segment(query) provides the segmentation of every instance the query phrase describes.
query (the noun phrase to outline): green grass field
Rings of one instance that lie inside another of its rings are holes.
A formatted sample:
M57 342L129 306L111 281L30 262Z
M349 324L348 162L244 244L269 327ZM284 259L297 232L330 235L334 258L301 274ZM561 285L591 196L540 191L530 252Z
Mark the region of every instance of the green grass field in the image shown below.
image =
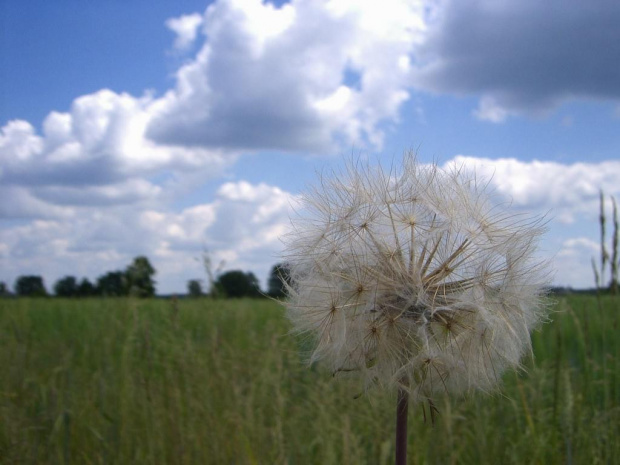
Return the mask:
M104 300L0 299L0 464L384 464L393 462L395 394L372 391L355 400L360 388L352 379L336 379L319 367L307 368L300 355L301 341L288 335L288 324L278 304L264 300L212 301L207 299L178 301L115 299ZM527 372L506 374L501 392L437 402L440 412L433 427L420 406L411 406L409 425L409 456L411 464L620 464L620 299L575 296L559 299L550 322L533 335L535 360L526 360Z

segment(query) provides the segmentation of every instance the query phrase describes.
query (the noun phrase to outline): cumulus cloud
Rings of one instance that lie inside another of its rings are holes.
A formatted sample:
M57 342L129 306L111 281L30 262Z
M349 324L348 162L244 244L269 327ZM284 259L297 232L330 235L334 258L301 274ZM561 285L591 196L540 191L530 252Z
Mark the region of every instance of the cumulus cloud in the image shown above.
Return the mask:
M594 286L591 264L592 258L598 259L600 253L598 220L600 191L604 190L607 200L610 195L620 199L620 161L588 162L566 164L544 161L522 161L514 159L491 159L460 155L445 163L445 167L475 172L478 181L489 184L490 192L494 193L499 201L505 201L517 212L525 210L546 217L549 231L544 238L542 256L552 259L555 271L553 280L556 285L584 288ZM606 201L607 215L611 218L611 202Z
M573 257L581 251L585 251L593 256L600 252L600 244L592 239L585 237L576 237L578 238L573 238L563 241L562 248L558 254L558 257Z
M211 251L215 263L225 259L228 269L238 268L255 271L263 281L271 266L279 260L280 243L279 238L288 229L290 209L297 205L298 198L276 186L237 181L222 183L212 200L175 211L156 204L150 206L116 203L100 209L58 206L63 210L53 217L7 227L0 231L0 240L2 279L11 282L19 274L36 271L47 277L51 283L69 270L75 274L95 277L105 271L124 267L137 254L147 254L157 268L162 292L180 291L188 279L204 277L198 257L205 247ZM546 162L523 162L511 159L492 160L481 158L459 156L445 164L449 167L474 168L480 178L486 178L496 193L512 203L514 207L549 212L553 227L559 227L566 236L557 244L548 244L547 252L555 257L557 266L556 283L581 287L591 285L588 272L591 257L596 254L596 221L599 187L603 187L611 194L620 195L620 188L615 181L620 178L620 162L586 163L568 165ZM557 221L573 221L578 217L587 217L592 227L589 236L571 229L575 225L559 226Z
M477 109L473 112L474 116L481 120L489 121L495 123L500 123L505 121L510 114L510 112L497 103L493 97L485 96L481 98Z
M480 105L474 114L481 119L493 122L502 122L512 113L542 114L563 102L576 99L620 101L620 30L617 26L620 21L620 4L613 0L603 0L592 3L575 0L541 2L534 0L447 0L442 2L429 26L423 46L417 47L411 82L415 87L435 92L465 95L482 95Z
M351 144L381 146L386 123L397 121L399 106L408 98L407 85L412 47L424 29L424 2L387 1L379 5L372 1L295 2L278 7L258 0L222 0L212 3L203 15L193 14L170 19L165 24L176 34L175 49L186 50L200 43L199 51L176 72L176 86L159 96L152 93L136 96L105 89L75 98L68 111L51 111L38 131L30 121L13 120L0 127L0 216L14 220L0 229L0 240L5 256L2 271L20 273L30 269L53 276L75 263L87 274L116 265L142 250L153 251L173 270L185 263L189 249L195 254L205 240L230 261L251 269L269 262L266 253L276 258L290 196L272 185L240 183L223 184L212 202L172 213L169 208L176 195L221 175L244 151L283 150L295 152L324 151Z
M265 279L271 265L277 263L280 247L279 236L288 228L290 207L296 203L295 197L275 186L237 181L222 184L211 202L188 207L177 212L160 208L140 208L118 205L105 209L87 209L67 219L40 219L0 230L0 267L2 271L1 279L11 284L18 274L35 273L45 275L51 283L68 273L95 277L107 271L124 267L138 254L147 254L158 271L157 277L164 284L158 288L161 293L183 290L188 279L205 277L197 259L204 247L211 251L216 262L225 258L228 268L252 269L260 278Z
M163 257L171 256L177 251L190 251L194 253L207 246L214 254L217 259L224 259L232 266L253 269L264 269L267 264L277 261L281 245L279 239L288 226L290 209L297 201L295 197L277 187L262 183L254 185L244 181L224 183L218 190L215 198L211 203L203 204L188 208L178 213L165 213L149 210L142 213L139 219L140 225L144 230L157 237L156 254Z
M105 89L76 98L67 112L51 111L39 131L29 122L14 119L0 127L0 217L13 219L0 229L1 279L35 271L54 279L69 269L93 277L104 271L126 265L137 253L151 254L167 290L183 290L185 281L202 271L195 257L205 245L231 266L255 270L261 277L277 259L280 235L286 229L288 208L295 198L275 186L237 181L222 184L212 199L174 212L169 201L210 179L216 179L244 153L271 150L295 152L324 152L352 145L379 148L413 90L481 96L473 115L496 124L522 112L539 113L569 99L620 99L618 67L610 65L620 61L620 7L608 0L594 6L573 0L563 2L448 0L290 2L278 7L258 0L217 0L203 13L170 18L165 25L176 34L174 46L179 51L197 50L175 73L175 86L162 94L129 95ZM563 164L539 161L495 160L458 156L450 164L472 166L518 208L537 209L568 225L581 216L596 216L599 188L619 197L620 162ZM572 267L590 252L582 234L574 234L559 245L559 257Z
M151 201L155 200L162 195L163 189L159 186L142 179L129 179L129 180L110 185L82 187L84 186L58 185L34 187L30 190L40 199L44 199L48 202L55 205L92 206L103 206L110 205L131 204L143 201Z
M334 147L335 140L380 146L384 133L379 124L397 120L399 107L408 97L409 53L424 31L424 1L353 2L345 0L326 2L292 2L279 7L256 0L230 0L212 3L205 13L203 27L207 40L195 58L176 72L177 85L158 102L157 115L148 129L149 136L160 142L207 147L225 147L250 150L273 149L292 151L324 151ZM346 80L352 73L359 77L354 84Z
M488 159L461 155L454 158L445 164L452 168L467 167L474 169L477 174L489 180L496 192L512 202L515 207L519 207L538 210L542 212L549 211L554 218L565 223L573 223L577 216L585 214L591 216L598 212L599 194L601 189L606 193L618 197L620 193L620 161L607 161L596 163L584 163L563 164L555 162L534 160L530 162L513 159Z
M32 194L29 189L19 186L0 186L0 218L25 219L29 219L70 218L75 214L74 208L52 205Z
M166 26L176 34L176 38L174 43L174 47L180 50L184 50L190 47L196 39L198 35L198 30L201 25L203 20L202 15L195 13L193 14L185 15L175 18L170 18L165 22Z
M22 189L16 199L24 205L10 205L5 196L0 201L0 214L15 216L16 209L33 215L43 205L57 206L112 205L151 201L194 183L201 172L203 180L215 177L234 162L242 151L281 150L299 152L321 152L352 144L380 147L387 122L398 120L398 108L408 97L409 53L424 31L425 2L357 2L338 0L327 2L296 2L279 7L256 0L221 0L210 5L203 16L197 13L169 19L165 24L176 33L176 48L186 48L197 42L199 31L204 41L197 54L178 70L175 87L159 97L147 92L139 97L104 89L75 99L68 112L50 111L39 133L29 121L10 121L0 128L0 180L4 188ZM61 212L51 207L47 212Z
M591 263L593 258L597 264L600 251L600 246L598 242L588 237L579 236L564 240L554 258L555 272L555 281L558 285L579 288L591 288L596 285ZM606 279L610 278L609 277L607 270Z
M33 213L43 209L40 205L101 205L133 203L143 200L153 200L162 194L162 186L151 179L168 172L168 184L173 185L178 177L193 176L199 171L206 179L220 174L223 168L233 163L237 156L233 151L158 144L145 137L146 128L152 116L153 97L149 95L137 98L127 94L118 94L106 89L95 93L77 98L68 113L51 112L43 122L41 136L29 122L17 120L8 122L0 131L0 179L3 191L10 188L14 195L0 198L0 214L14 216L17 210ZM58 211L52 208L47 213Z

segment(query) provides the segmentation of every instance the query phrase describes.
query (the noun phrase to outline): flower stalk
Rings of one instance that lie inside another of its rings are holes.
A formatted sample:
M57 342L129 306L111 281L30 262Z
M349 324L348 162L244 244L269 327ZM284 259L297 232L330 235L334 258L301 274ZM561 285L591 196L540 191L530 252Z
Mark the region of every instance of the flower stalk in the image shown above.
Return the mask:
M405 389L400 388L398 391L396 415L396 435L395 446L396 452L395 461L395 465L406 465L407 451L407 426L408 416L409 394Z

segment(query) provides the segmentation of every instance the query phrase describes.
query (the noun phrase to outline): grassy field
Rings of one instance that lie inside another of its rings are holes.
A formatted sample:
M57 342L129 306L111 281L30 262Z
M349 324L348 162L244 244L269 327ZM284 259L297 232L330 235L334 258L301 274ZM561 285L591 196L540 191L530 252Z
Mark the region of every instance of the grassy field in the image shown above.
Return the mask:
M102 300L0 300L0 464L381 464L393 462L395 395L373 391L355 400L360 388L350 379L335 379L318 367L307 368L300 359L300 342L287 334L288 324L279 305L265 300L212 301L204 299L179 301L115 299ZM533 336L535 360L526 361L527 372L506 374L501 393L438 402L440 413L433 426L424 419L421 406L411 406L409 429L409 455L411 464L620 464L620 299L575 296L558 300L551 321Z

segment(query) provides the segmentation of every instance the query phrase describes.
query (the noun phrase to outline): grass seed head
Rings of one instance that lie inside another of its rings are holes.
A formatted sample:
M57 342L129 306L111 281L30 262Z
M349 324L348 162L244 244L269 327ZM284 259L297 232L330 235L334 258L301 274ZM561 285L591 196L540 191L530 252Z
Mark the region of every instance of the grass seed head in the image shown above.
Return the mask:
M476 177L461 170L447 171L435 165L419 165L412 154L406 154L401 172L389 171L356 162L350 163L345 173L322 178L320 185L305 196L301 213L292 220L293 231L285 238L285 256L290 272L288 315L296 331L311 334L315 341L310 361L324 361L334 373L359 373L367 388L374 385L406 388L414 399L429 399L440 392L460 393L475 389L488 390L497 384L502 371L518 365L522 356L530 347L530 332L544 316L543 290L547 282L546 267L535 259L537 240L544 230L540 221L508 212L504 206L494 204Z

